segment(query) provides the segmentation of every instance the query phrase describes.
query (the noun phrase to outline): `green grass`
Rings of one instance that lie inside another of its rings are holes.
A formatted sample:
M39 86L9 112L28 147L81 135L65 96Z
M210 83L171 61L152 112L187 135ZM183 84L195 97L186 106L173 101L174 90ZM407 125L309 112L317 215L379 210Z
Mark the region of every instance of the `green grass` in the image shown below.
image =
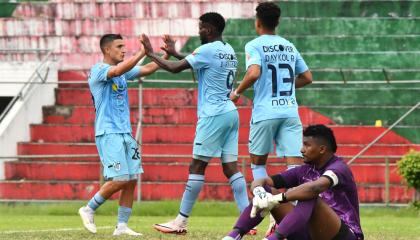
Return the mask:
M96 235L90 234L82 229L77 210L84 202L59 203L38 203L34 204L14 203L0 204L0 239L115 239L111 236L115 222L117 203L111 200L98 210L95 220L99 229ZM159 202L143 202L134 206L133 215L130 220L130 227L145 234L141 239L221 239L231 228L235 221L238 214L237 210L233 203L223 202L200 202L196 205L190 218L189 231L187 236L180 236L164 235L155 231L151 226L155 223L164 222L174 217L178 213L179 201L161 201ZM420 219L420 213L410 208L382 208L362 207L361 212L362 227L367 239L379 240L412 239L420 239L420 227L418 223ZM246 239L262 239L263 233L267 227L269 221L265 220L260 226L258 235L253 237L247 235ZM131 237L123 237L118 239L135 239Z

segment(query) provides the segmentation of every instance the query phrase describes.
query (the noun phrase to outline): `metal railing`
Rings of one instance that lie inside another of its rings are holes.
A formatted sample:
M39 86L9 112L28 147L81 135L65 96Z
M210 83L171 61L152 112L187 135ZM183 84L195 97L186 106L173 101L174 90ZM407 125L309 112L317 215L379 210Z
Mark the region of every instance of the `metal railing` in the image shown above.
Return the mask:
M412 112L420 106L420 101L416 104L405 113L388 128L371 142L357 154L349 161L346 163L349 165L359 157L377 142L389 132L398 124L403 120Z
M3 120L18 100L25 100L26 95L25 94L29 92L32 88L34 83L36 83L35 81L39 79L41 81L37 83L45 84L49 73L50 57L52 56L52 52L50 50L38 65L34 71L30 76L26 82L19 82L23 85L16 96L14 96L12 100L9 103L1 114L0 117L0 122L4 121ZM45 71L44 75L42 75L41 70Z

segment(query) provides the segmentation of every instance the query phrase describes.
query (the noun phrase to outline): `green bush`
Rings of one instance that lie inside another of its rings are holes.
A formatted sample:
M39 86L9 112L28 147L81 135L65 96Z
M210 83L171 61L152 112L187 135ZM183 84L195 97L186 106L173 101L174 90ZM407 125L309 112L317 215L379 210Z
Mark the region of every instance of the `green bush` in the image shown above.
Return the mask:
M399 174L403 176L407 182L409 186L414 187L418 192L420 189L420 152L418 151L411 150L410 152L403 156L401 160L397 162L399 173Z

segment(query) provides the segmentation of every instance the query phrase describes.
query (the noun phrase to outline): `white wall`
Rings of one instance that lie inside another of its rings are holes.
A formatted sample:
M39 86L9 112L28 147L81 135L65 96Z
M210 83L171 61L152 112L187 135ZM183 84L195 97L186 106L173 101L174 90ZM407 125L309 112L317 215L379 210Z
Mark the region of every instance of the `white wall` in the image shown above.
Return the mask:
M54 87L55 89L58 84L35 84L29 92L25 94L24 101L18 100L5 118L0 124L0 156L13 156L17 155L17 143L23 141L30 141L30 130L29 128L31 123L42 123L42 106L47 105L53 105L55 101ZM49 65L49 72L46 82L58 82L57 66L56 62ZM0 161L0 179L4 179L4 161ZM15 71L17 72L26 67L17 64ZM3 88L2 84L0 84L0 88ZM33 72L35 68L32 67Z
M15 96L23 85L21 84L6 84L3 82L23 82L27 81L30 76L34 71L39 62L29 62L16 61L12 62L0 62L0 96Z

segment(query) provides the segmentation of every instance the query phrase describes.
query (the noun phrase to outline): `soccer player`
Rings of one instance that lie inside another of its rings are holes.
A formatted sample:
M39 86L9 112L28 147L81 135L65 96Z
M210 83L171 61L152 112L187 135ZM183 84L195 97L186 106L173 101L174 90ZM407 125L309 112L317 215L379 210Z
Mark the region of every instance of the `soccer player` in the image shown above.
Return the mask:
M272 151L274 139L276 146L277 157L284 157L289 169L302 164L302 160L300 150L302 142L302 126L298 112L298 105L295 95L295 88L300 88L312 82L312 75L305 62L296 48L292 43L276 34L275 30L278 25L281 12L280 8L273 2L264 2L257 5L256 12L255 29L259 36L245 45L246 61L246 73L240 85L230 95L231 101L236 102L244 91L250 87L254 86L254 95L252 117L250 125L249 148L252 172L254 180L267 177L266 163L268 155ZM267 235L271 231L275 221L272 219Z
M224 174L229 180L238 207L241 212L248 204L248 199L245 179L237 167L238 143L238 133L239 121L237 109L229 98L229 94L232 89L233 82L237 66L237 59L233 48L221 38L225 25L225 19L219 13L209 12L199 17L199 33L202 44L191 54L185 57L175 51L173 40L166 35L166 46L162 49L181 60L173 61L164 60L154 53L147 36L143 35L143 42L146 54L162 68L174 73L179 72L185 69L192 68L198 77L198 120L193 148L193 158L190 165L188 179L182 199L178 216L174 220L161 224L155 224L154 228L164 233L185 234L187 230L187 221L193 207L204 183L204 174L209 161L215 157L221 159Z
M353 175L350 169L343 160L335 155L337 147L335 138L332 130L324 125L313 125L306 128L303 133L303 146L301 150L305 164L273 176L253 181L251 188L254 194L253 202L243 212L235 225L234 229L224 240L240 239L250 229L261 222L264 216L271 208L271 213L279 224L274 233L267 237L266 240L289 239L295 239L350 240L363 239L364 237L360 224L359 213L359 207L357 190ZM287 192L276 195L266 192L271 186L277 189L288 188ZM295 206L288 202L299 200Z
M95 140L102 165L104 178L106 182L85 206L80 208L79 212L85 228L92 233L98 232L94 221L94 214L97 209L101 205L116 192L120 191L118 214L118 222L113 235L142 235L127 227L127 223L131 214L137 175L143 172L141 165L141 159L137 142L131 135L132 130L130 120L130 113L128 97L127 81L141 76L145 76L154 72L159 68L157 64L150 63L141 67L135 65L145 56L144 49L140 48L134 56L124 60L126 51L122 36L118 34L106 34L100 38L100 47L103 54L103 61L94 65L91 70L88 82L96 112L95 125Z

